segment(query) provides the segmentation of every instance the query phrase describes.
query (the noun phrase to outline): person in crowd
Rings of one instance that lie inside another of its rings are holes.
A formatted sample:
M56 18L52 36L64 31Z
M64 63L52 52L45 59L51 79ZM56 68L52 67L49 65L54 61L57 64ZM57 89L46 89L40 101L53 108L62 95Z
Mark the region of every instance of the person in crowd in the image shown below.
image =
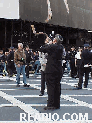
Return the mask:
M79 78L78 87L77 85L76 89L82 89L83 77L85 72L85 79L84 84L84 88L87 88L89 76L90 69L89 65L91 61L92 57L91 59L91 54L88 48L89 48L89 44L84 44L84 49L81 55L81 62L79 68Z
M73 79L76 73L74 72L76 71L75 66L75 56L76 54L75 47L72 47L70 53L70 64L71 72L71 76Z
M27 85L26 80L25 67L26 60L26 56L25 52L23 48L23 44L22 43L18 43L18 51L17 49L14 53L14 60L16 68L17 74L16 78L17 86L18 87L20 87L20 76L21 72L23 75L23 79L24 87L29 87L29 85Z
M66 56L66 50L64 46L63 51L62 63L63 73L64 75L66 64L66 58L65 60Z
M90 69L91 73L91 79L92 77L92 65ZM90 47L90 51L92 55L92 47Z
M79 46L77 54L75 56L75 66L77 66L77 76L76 74L75 78L79 78L79 67L81 62L81 58L82 48L80 47Z
M0 62L4 61L5 60L5 56L4 55L3 50L0 50Z
M33 56L34 63L33 66L34 69L36 74L39 73L40 66L39 57L39 52L38 51L34 51Z
M34 62L39 59L39 56L37 51L35 52L34 50L33 56Z
M26 56L26 77L29 78L29 66L31 59L32 61L31 56L31 52L28 45L27 44L25 52Z
M3 72L4 68L5 54L4 56L3 50L0 50L0 72Z
M39 59L41 66L41 94L40 92L39 96L43 96L44 95L45 85L45 81L46 83L45 78L45 71L47 60L48 54L47 53L39 52ZM46 37L45 44L45 45L49 45L50 41L51 42L53 41L48 37L47 39Z
M9 52L7 51L5 51L4 56L5 57L4 64L3 76L7 76L8 74L8 67L7 58L9 54Z
M69 49L66 53L66 58L65 56L66 61L67 73L70 73L70 57L69 53L70 55L70 51Z
M44 95L45 85L45 70L47 61L46 57L46 53L40 52L39 53L39 59L41 66L41 91L39 95L39 96L43 96Z
M8 76L11 77L12 77L15 70L14 59L14 50L13 52L14 47L10 47L9 50L9 55L7 57L7 62L8 72Z
M48 53L48 57L46 67L45 73L46 75L47 93L48 95L48 102L46 107L44 107L44 110L57 109L61 108L60 107L60 98L61 90L61 86L60 82L62 77L62 63L61 63L63 51L63 45L61 43L63 40L62 36L58 34L56 34L54 40L53 39L53 44L42 46L40 49L41 52Z

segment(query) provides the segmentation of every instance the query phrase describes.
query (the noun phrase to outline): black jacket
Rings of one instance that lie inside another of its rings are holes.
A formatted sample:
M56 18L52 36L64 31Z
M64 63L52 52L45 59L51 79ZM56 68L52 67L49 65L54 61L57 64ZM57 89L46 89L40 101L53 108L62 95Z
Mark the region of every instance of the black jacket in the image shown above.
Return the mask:
M31 51L29 50L30 51L25 50L26 58L26 63L30 63L31 59L32 61L31 56Z
M7 62L10 63L12 61L14 61L14 51L10 51L9 55L7 57Z
M79 71L81 75L84 75L84 65L92 63L91 62L91 52L87 49L86 49L82 52L81 57L80 67L79 65L80 70Z
M76 51L74 50L75 51L70 51L69 56L70 60L75 59Z
M40 51L46 53L48 53L48 57L47 61L46 68L45 72L48 73L52 73L54 75L63 73L62 72L62 65L61 60L62 62L63 47L64 46L56 44L52 44L50 45L46 45L42 47L41 47Z
M82 52L81 56L85 66L85 64L90 64L91 56L91 52L87 49L86 49Z
M0 53L0 62L3 61L4 63L5 59L5 55L3 54L1 55Z

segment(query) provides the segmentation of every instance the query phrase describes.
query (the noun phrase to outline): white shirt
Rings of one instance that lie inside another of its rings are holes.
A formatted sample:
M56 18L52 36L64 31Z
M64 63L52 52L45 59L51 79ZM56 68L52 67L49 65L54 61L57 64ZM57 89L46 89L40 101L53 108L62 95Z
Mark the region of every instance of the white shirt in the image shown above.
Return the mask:
M76 59L81 59L81 52L77 52L77 54L75 56Z
M39 60L41 64L41 70L44 71L45 71L46 65L45 66L43 65L47 63L47 60L45 56L46 56L46 53L40 52L39 53Z

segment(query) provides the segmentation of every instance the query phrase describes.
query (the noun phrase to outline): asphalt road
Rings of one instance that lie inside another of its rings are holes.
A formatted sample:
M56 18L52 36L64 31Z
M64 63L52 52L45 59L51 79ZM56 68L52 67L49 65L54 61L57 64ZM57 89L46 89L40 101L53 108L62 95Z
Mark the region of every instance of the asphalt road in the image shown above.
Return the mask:
M77 123L75 122L84 123L91 123L92 117L92 80L90 77L88 88L84 88L80 90L75 90L75 87L73 86L77 85L78 81L78 78L76 79L69 77L69 75L68 74L64 75L61 81L61 94L60 109L52 110L46 110L42 109L47 105L47 97L48 99L47 93L47 89L45 89L45 93L44 96L39 96L40 92L40 90L41 84L40 86L41 80L41 76L39 75L35 76L32 74L30 74L30 78L26 80L28 81L26 82L30 84L30 87L23 87L23 83L22 81L23 79L21 74L21 85L20 87L16 87L16 77L11 77L9 78L8 76L2 77L4 76L0 76L0 123L25 123L37 122L46 123L55 123L59 122L61 123L65 122L70 123Z

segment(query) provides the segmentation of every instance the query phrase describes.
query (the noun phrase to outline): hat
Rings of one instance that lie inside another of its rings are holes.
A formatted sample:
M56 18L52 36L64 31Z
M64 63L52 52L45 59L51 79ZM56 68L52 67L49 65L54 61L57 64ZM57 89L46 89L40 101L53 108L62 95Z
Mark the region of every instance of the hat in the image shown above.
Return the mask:
M15 48L13 47L8 48L13 50Z
M89 44L84 44L84 47L89 47Z
M57 40L57 41L62 42L63 42L63 38L60 34L56 34L55 37Z

